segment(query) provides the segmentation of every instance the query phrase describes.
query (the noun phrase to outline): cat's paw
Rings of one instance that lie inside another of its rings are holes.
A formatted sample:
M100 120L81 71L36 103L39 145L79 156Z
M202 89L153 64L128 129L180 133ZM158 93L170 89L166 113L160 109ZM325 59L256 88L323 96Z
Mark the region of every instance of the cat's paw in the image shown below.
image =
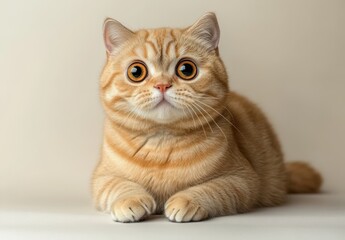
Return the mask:
M136 222L141 220L155 212L156 208L156 204L153 198L149 195L140 195L138 196L133 196L125 198L121 198L117 200L113 203L111 211L111 215L114 221L121 222Z
M165 205L165 215L170 221L179 222L183 222L200 221L205 219L209 217L209 215L207 211L198 203L190 197L184 195L176 194L169 199L168 200Z

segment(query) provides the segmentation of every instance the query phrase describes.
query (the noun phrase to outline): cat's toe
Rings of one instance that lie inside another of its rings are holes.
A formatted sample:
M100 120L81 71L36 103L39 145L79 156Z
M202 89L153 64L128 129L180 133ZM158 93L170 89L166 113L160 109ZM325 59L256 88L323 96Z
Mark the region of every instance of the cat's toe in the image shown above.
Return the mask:
M148 196L137 196L139 197L135 197L123 198L115 201L112 206L111 215L114 221L121 222L136 222L142 220L148 216L155 212L156 206L156 204L152 197Z
M165 206L165 215L170 221L177 222L183 222L200 221L205 219L208 218L208 212L199 204L194 200L193 199L181 196L178 196L174 197L174 196L168 200Z

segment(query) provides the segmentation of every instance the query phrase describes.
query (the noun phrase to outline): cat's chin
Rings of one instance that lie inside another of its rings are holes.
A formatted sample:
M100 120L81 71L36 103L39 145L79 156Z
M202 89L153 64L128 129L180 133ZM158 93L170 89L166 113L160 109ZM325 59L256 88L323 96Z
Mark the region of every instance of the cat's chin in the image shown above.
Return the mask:
M159 102L154 108L167 108L174 107L173 105L166 100L163 100Z
M159 103L147 113L147 117L153 120L158 123L162 124L166 124L171 123L181 118L181 111L167 101L164 100Z

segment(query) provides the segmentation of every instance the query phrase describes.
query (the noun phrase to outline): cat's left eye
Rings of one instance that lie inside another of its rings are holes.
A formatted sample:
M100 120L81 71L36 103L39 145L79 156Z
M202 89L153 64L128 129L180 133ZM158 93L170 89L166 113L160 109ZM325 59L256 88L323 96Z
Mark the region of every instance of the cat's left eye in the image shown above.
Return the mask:
M147 69L145 65L141 62L134 62L128 67L127 71L127 75L130 80L136 82L140 82L144 80L146 78L147 74Z
M193 61L186 59L184 60L182 60L177 64L176 69L176 73L181 79L186 80L191 80L195 78L197 74L197 67L196 65Z

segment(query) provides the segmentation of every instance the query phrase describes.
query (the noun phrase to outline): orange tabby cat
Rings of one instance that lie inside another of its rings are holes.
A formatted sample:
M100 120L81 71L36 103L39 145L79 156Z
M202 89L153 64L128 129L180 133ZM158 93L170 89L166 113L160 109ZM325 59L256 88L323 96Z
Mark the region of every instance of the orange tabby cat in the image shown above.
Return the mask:
M133 222L141 220L151 214L164 213L169 220L179 222L199 221L207 218L249 211L254 207L278 205L284 202L287 192L317 192L321 184L321 176L305 163L292 163L284 166L282 152L277 138L265 116L257 106L242 96L229 90L227 73L218 53L218 45L220 33L216 17L213 13L207 13L191 26L184 29L173 29L167 28L133 31L129 30L115 20L107 19L104 24L104 39L107 52L107 61L101 77L101 99L105 110L104 137L101 160L94 172L92 181L94 201L100 211L109 212L115 221L124 222Z

